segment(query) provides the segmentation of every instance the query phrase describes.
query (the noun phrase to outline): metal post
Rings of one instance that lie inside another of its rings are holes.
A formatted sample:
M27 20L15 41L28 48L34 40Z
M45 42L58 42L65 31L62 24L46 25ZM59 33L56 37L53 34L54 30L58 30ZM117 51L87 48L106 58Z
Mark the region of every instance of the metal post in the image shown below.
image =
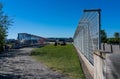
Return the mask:
M99 49L101 49L101 36L100 32L101 28L101 10L99 8L98 12L99 16Z

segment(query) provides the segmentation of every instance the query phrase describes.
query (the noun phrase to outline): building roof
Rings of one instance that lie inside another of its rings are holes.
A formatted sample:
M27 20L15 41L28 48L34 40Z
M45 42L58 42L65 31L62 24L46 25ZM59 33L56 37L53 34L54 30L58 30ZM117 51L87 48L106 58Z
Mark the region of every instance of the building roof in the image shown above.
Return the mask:
M28 35L33 37L46 39L46 38L39 36L31 34L25 33L17 33L19 34Z

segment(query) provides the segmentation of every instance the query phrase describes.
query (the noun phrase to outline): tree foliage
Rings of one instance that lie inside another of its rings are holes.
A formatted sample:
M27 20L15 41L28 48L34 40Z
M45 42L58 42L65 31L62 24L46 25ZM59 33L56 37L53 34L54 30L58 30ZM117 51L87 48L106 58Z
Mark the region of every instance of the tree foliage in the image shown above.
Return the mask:
M114 35L114 37L112 38L107 38L107 36L105 30L101 30L100 32L101 36L101 42L104 43L119 44L120 44L120 33L119 32L115 32Z
M5 14L4 13L2 10L3 6L1 2L0 5L0 51L4 50L3 49L4 44L5 46L5 39L7 35L8 26L11 25L12 21L9 17Z
M107 43L116 44L120 44L120 33L119 32L115 32L114 34L114 38L108 38L108 39Z
M119 32L115 32L114 35L115 38L120 38L120 33Z
M102 43L106 43L107 41L107 36L105 30L101 30L100 33L101 37L101 41Z
M115 39L117 38L108 38L108 39L107 43L114 44L120 44L120 38Z

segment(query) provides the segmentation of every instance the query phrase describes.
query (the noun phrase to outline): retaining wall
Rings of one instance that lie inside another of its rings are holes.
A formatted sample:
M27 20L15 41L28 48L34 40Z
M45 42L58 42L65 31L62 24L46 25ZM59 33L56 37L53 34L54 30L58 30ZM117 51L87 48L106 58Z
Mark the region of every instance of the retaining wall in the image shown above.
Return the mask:
M102 44L101 47L102 50L98 50L94 51L93 58L94 56L94 64L92 65L80 51L79 48L75 47L78 53L79 57L84 73L86 77L86 79L119 79L120 77L120 45L114 45L106 44Z

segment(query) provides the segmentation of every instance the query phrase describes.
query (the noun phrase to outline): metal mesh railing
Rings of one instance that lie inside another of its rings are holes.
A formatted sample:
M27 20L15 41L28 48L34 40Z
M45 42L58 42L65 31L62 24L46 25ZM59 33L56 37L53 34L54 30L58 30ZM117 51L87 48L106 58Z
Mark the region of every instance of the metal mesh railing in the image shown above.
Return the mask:
M95 63L93 61L93 51L100 48L100 32L99 34L100 28L100 10L84 10L84 12L79 23L73 38L74 40L74 44L78 50L80 50L82 54L86 57L91 64Z

